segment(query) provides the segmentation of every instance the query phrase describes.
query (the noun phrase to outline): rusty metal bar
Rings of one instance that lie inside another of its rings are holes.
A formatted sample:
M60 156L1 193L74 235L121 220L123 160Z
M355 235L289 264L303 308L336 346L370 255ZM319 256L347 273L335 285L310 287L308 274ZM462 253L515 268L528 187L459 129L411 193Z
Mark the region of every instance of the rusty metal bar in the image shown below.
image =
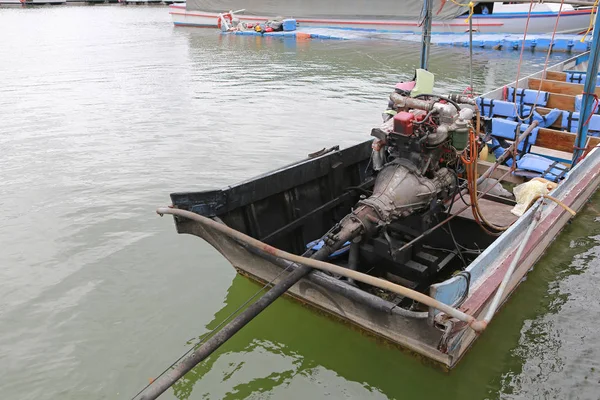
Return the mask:
M160 208L156 211L159 215L168 214L193 220L198 222L233 238L243 241L272 255L312 268L329 272L350 278L412 299L423 304L441 311L468 324L476 331L481 331L481 324L474 317L464 313L457 309L440 302L427 295L388 281L322 261L292 254L273 247L234 229L203 216L189 211L171 208Z
M517 251L508 268L487 312L482 322L486 326L491 320L500 304L509 281L520 260L522 253L541 217L541 203L537 205L538 208L535 213L534 219L529 226L517 250Z
M527 138L538 125L540 123L536 120L534 120L521 135L517 137L517 138L497 159L495 163L478 178L477 184L481 184L484 180L492 174L498 165L502 164L512 153L513 151L517 152L518 150L517 146Z

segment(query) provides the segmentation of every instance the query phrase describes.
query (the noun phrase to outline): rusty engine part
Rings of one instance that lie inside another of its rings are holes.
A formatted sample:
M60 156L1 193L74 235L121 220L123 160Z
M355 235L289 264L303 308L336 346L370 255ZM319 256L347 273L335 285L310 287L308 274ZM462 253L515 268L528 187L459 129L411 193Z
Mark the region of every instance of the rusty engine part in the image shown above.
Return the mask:
M384 115L384 123L378 128L373 129L371 134L375 137L373 144L372 163L377 176L372 195L359 201L353 211L340 221L336 228L329 233L326 242L330 247L337 247L342 240L347 241L362 235L375 236L390 223L437 207L455 193L457 180L455 173L452 169L458 156L458 152L466 147L466 140L473 117L473 110L468 106L463 108L452 99L434 95L421 95L415 98L395 92L390 95L390 103L395 113L392 117ZM458 101L472 103L472 99L455 96Z

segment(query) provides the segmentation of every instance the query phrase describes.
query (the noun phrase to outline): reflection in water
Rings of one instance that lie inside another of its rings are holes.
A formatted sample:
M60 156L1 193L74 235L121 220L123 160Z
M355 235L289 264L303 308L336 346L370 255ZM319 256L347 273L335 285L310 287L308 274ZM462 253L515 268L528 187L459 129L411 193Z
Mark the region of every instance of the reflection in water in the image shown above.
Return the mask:
M169 218L158 219L154 207L168 204L170 192L219 188L286 164L324 147L347 146L366 139L372 127L377 125L391 89L398 80L410 78L418 62L418 47L415 43L334 41L289 41L220 35L213 30L174 29L165 7L69 6L0 10L0 108L4 116L0 130L0 200L4 213L0 222L0 392L5 399L34 400L127 399L187 348L189 339L214 326L259 288L236 274L223 257L200 239L177 235ZM583 302L596 296L596 252L574 262L586 269L578 276L570 266L574 256L596 245L597 225L589 212L579 216L454 372L447 375L392 347L381 343L286 299L278 301L175 387L178 398L412 398L476 399L514 394L535 397L543 388L532 383L542 370L548 387L589 395L584 376L593 382L598 343L589 332L595 328L595 308ZM468 52L465 48L432 48L431 63L438 91L461 91L467 86ZM519 53L475 50L475 87L484 92L515 78ZM543 347L536 331L552 339L558 348L542 358L549 368L538 368ZM544 54L528 54L522 73L530 74L543 66ZM560 295L566 302L547 311ZM555 294L547 295L549 281L553 282ZM591 246L569 248L570 241ZM568 57L557 52L551 62ZM173 398L173 390L160 398Z
M214 354L189 373L174 386L174 393L179 400L189 399L194 387L205 398L240 399L282 395L286 398L357 397L388 398L351 372L359 365L358 354L351 349L338 345L326 327L338 330L337 323L313 314L301 306L286 300L277 302L236 335ZM206 329L213 329L234 310L235 305L244 301L244 295L251 296L258 286L237 275L225 299L228 305L219 311ZM302 329L303 319L316 317L321 323L321 334L315 337L313 329ZM317 362L314 358L316 354L329 362ZM294 388L292 397L286 389Z
M496 318L492 329L488 330L454 371L446 374L393 346L386 344L288 299L278 301L236 335L217 352L174 386L174 393L178 399L199 398L347 398L432 398L443 396L453 399L474 398L566 398L569 394L578 393L574 398L594 398L599 378L600 357L593 319L599 310L594 299L599 278L598 261L600 254L600 218L592 207L579 213L575 222L567 227L549 254L544 256L519 290ZM227 305L217 313L207 329L213 328L259 287L242 276L236 276L226 298ZM565 379L575 379L574 386L566 384ZM596 205L600 198L598 193L591 201Z
M597 300L597 290L600 283L600 230L598 226L600 218L594 208L591 207L580 216L579 226L570 227L571 232L559 239L567 255L558 259L543 257L544 267L554 270L555 280L550 283L547 293L542 293L537 307L542 312L534 318L526 320L522 328L518 346L511 352L511 356L518 365L503 374L500 398L560 398L597 399L600 380L600 341L598 337L595 321L600 311L600 306ZM565 379L571 383L565 385Z

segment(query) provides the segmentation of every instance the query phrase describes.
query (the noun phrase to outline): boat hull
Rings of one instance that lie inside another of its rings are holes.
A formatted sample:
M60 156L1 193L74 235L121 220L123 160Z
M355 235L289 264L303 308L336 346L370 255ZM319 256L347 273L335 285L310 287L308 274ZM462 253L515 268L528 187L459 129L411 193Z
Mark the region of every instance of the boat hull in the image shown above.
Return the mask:
M340 151L334 148L309 158L222 190L170 194L174 207L211 217L237 230L278 248L297 254L304 253L307 243L330 229L332 221L339 221L356 202L358 194L370 181L368 170L372 142L369 140ZM294 285L288 293L292 297L351 323L364 330L426 357L448 368L454 368L476 339L478 335L465 324L433 308L428 309L426 315L416 316L412 309L400 315L397 304L318 271L312 271L308 276ZM464 270L468 278L460 275L442 279L428 288L428 294L437 301L450 305L459 304L463 313L482 319L493 301L495 293L534 220L536 208L532 207L507 230L490 244ZM254 249L197 222L176 217L177 232L199 236L214 247L242 274L262 283L273 282L288 273L291 265L269 253ZM541 217L534 227L501 301L506 301L572 217L570 213L555 203L550 202L542 206ZM575 211L580 210L600 185L600 148L594 147L550 194ZM588 55L582 55L549 68L547 72L581 69L580 62ZM524 78L511 86L526 87L528 80L542 77L541 72ZM503 88L484 95L488 99L502 99ZM460 213L454 220L455 225L468 219ZM571 146L564 137L563 149ZM339 290L331 290L337 283ZM559 132L562 136L574 134ZM479 226L474 233L480 234Z
M300 302L311 306L352 324L373 335L399 345L404 349L423 355L441 365L450 366L452 362L452 357L437 350L442 333L428 326L426 319L412 319L384 312L352 300L345 296L328 290L306 278L301 280L287 291L286 295ZM241 244L226 236L216 231L193 222L186 222L179 225L179 233L189 233L200 237L209 243L227 259L240 274L262 284L269 282L277 281L282 275L283 268L270 261L265 257L250 251ZM312 274L324 274L314 270Z
M420 33L422 28L417 21L395 19L385 20L351 19L331 18L321 19L296 17L299 27L314 27L361 30L387 31L413 33ZM503 13L496 15L481 15L473 17L473 29L479 33L523 33L528 13ZM196 11L186 10L185 5L171 5L170 14L175 26L217 28L219 13L204 11ZM557 33L579 33L586 30L589 25L591 10L583 9L561 12ZM552 32L556 21L557 13L546 12L533 13L529 23L528 33L537 34ZM432 28L433 33L461 33L468 32L469 24L463 17L445 21L433 21ZM262 16L235 14L241 22L254 23L264 22L275 16Z
M307 304L354 325L362 330L421 355L445 368L452 369L466 353L478 336L474 331L461 324L457 324L446 334L434 326L441 326L442 321L409 318L379 310L316 284L308 278L303 278L285 294L302 303ZM246 246L218 232L193 221L178 221L178 232L195 235L205 240L224 256L240 274L260 283L275 282L282 276L283 267L267 254L249 250ZM533 215L533 208L529 215L521 219L519 224L503 236L503 248L507 250L498 255L499 246L489 246L493 261L486 267L485 276L478 279L473 290L461 308L463 312L482 318L491 302L496 288L516 250ZM503 300L504 302L521 282L571 218L570 214L558 206L549 205L535 230L526 252L527 256L520 262L510 281ZM571 182L563 182L559 199L576 211L581 209L600 185L600 149L595 149L572 172ZM444 300L439 287L430 294L439 300ZM456 282L444 282L439 286L452 285ZM310 274L326 275L317 270Z
M67 4L67 0L27 0L23 1L17 0L0 0L0 6L32 6L55 5L60 5Z

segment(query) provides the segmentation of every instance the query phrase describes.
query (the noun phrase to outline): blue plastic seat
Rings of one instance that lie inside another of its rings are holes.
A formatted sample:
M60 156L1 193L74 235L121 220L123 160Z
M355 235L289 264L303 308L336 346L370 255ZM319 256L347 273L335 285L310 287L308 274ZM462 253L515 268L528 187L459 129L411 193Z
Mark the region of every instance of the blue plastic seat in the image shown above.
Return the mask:
M526 154L517 160L517 170L515 171L515 175L528 176L526 177L540 176L551 181L556 182L564 178L568 175L568 168L564 165L558 162L542 156L534 154Z
M545 91L540 91L528 89L518 88L508 87L507 101L515 103L515 96L517 97L516 102L521 104L541 106L546 106L549 97L549 93Z

